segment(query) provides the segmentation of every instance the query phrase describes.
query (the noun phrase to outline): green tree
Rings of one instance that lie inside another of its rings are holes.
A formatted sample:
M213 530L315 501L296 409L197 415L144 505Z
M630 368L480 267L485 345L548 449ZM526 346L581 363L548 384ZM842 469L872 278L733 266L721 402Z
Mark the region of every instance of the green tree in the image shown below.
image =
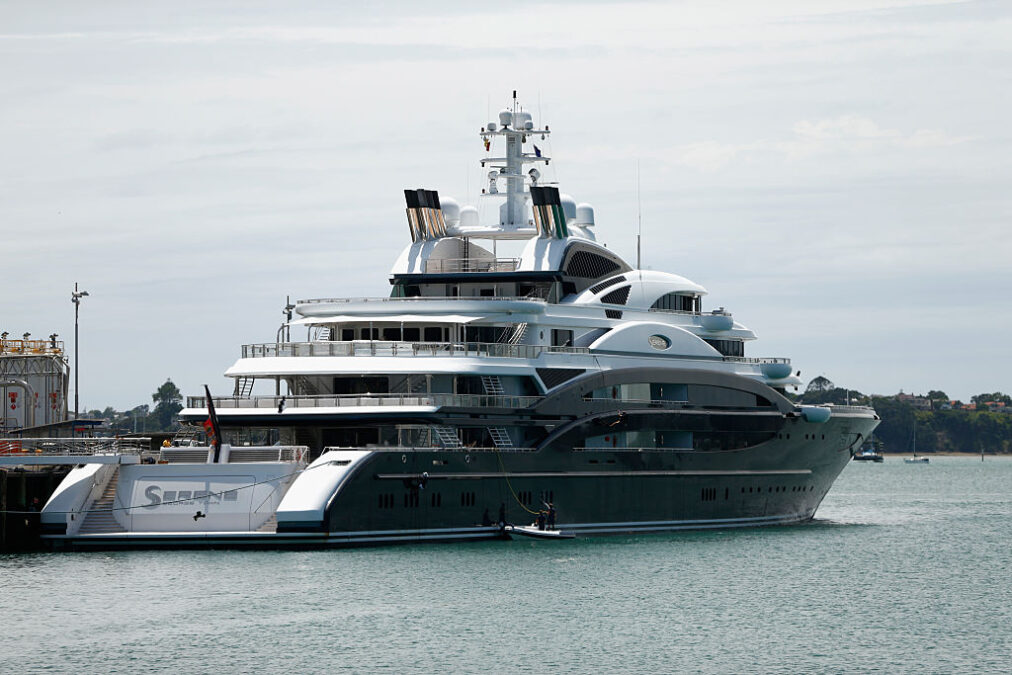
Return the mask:
M936 409L937 404L941 402L945 402L949 401L949 399L945 392L937 390L932 390L928 392L927 397L931 404L932 410Z
M836 385L826 377L822 376L818 376L809 382L805 391L806 394L810 393L825 392L835 389Z
M155 405L150 417L159 430L168 431L178 426L176 416L182 408L182 394L170 378L151 396Z

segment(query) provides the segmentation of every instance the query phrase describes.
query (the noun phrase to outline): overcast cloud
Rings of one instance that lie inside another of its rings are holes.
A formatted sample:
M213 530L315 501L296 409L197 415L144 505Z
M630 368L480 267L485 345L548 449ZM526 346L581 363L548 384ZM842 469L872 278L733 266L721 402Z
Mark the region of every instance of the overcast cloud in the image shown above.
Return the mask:
M389 267L408 240L401 189L426 186L467 203L480 188L478 130L517 88L522 103L553 130L550 168L566 193L596 206L598 238L634 260L637 160L641 165L645 266L683 274L709 288L708 306L724 305L760 336L750 355L792 357L805 380L822 373L841 385L879 394L940 388L957 398L1012 387L1004 337L1012 332L1010 102L1012 10L1006 2L827 1L822 2L590 3L233 3L7 2L0 7L0 239L5 277L0 289L0 329L42 337L56 330L71 345L74 309L68 299L75 280L91 293L82 306L82 408L143 404L167 376L191 395L205 382L224 394L231 386L222 376L245 342L273 341L286 297L387 295Z

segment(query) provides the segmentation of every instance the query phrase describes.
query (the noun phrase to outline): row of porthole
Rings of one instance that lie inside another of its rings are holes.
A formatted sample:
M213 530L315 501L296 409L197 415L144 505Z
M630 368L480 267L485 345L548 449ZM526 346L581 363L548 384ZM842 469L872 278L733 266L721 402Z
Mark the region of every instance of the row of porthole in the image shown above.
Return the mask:
M814 486L792 486L790 492L806 492L814 490ZM765 490L768 492L787 492L787 486L770 486ZM757 493L762 493L764 488L756 486L755 491ZM748 493L753 493L753 487L748 487ZM741 491L744 495L746 488L742 486Z
M805 434L805 440L817 440L817 434ZM779 433L777 436L778 439L790 439L790 435L788 432L787 434ZM821 440L825 440L825 434L821 434Z

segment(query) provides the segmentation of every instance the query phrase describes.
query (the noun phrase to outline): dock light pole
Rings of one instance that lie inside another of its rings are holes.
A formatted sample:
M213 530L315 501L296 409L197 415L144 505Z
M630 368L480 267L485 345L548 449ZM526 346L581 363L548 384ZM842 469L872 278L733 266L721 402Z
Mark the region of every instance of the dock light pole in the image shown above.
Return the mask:
M72 294L72 302L75 306L75 323L74 330L75 352L74 362L75 370L74 376L75 386L75 395L74 410L75 426L79 415L79 338L79 307L82 298L90 295L87 291L79 291L77 281Z

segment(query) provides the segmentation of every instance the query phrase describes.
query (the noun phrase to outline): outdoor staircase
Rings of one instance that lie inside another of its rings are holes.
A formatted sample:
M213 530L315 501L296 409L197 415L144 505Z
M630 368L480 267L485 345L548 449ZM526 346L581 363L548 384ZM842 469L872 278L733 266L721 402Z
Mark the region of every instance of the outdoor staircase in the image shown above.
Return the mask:
M255 378L249 377L241 377L236 379L234 390L234 396L245 398L249 398L252 392L255 380Z
M115 499L118 482L119 472L118 467L108 483L101 497L92 503L79 530L79 534L86 535L117 533L126 531L116 520L112 509L115 505Z
M277 529L277 519L276 514L273 514L264 524L257 528L256 532L265 533L276 533Z
M448 426L437 425L432 427L434 434L441 445L446 448L458 448L462 447L461 442L456 429Z
M510 448L514 447L511 439L505 428L496 426L497 427L487 427L487 431L488 431L496 448Z
M516 325L515 329L512 335L508 340L509 344L520 344L525 336L529 325L525 322Z
M497 375L488 376L484 375L480 377L485 393L489 395L495 395L500 396L505 394L500 377Z

